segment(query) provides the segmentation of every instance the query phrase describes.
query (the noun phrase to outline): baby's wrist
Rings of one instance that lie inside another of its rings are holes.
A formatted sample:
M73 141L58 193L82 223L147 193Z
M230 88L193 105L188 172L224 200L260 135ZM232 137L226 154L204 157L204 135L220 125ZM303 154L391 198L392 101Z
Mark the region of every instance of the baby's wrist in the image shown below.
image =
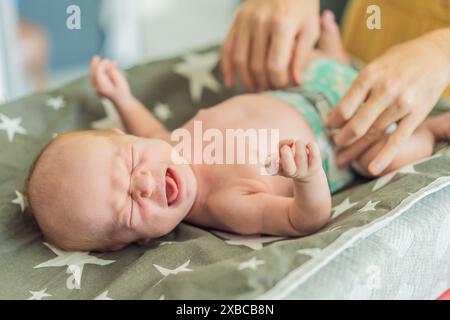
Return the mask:
M129 94L121 94L114 96L113 96L110 98L112 102L116 105L117 108L125 108L128 106L132 105L134 101L134 99L133 95Z

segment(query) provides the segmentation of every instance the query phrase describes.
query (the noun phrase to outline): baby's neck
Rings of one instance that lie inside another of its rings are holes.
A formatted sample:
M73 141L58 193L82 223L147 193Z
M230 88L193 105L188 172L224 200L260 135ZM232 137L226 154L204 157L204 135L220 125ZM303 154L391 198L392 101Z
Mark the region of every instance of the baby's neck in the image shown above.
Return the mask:
M189 220L198 213L204 212L205 203L208 196L208 177L200 167L195 165L191 164L191 168L196 180L197 184L197 191L194 202L191 208L184 219L189 221Z

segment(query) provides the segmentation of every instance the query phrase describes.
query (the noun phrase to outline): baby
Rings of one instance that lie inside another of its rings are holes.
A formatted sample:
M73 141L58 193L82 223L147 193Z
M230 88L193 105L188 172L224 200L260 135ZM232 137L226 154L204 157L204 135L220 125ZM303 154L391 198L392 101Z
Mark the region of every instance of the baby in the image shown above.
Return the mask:
M132 243L145 244L150 240L169 234L182 220L200 227L218 229L245 235L262 234L297 237L307 235L320 229L329 221L331 209L331 192L337 191L351 181L350 169L339 170L335 168L329 142L322 126L323 107L318 109L296 88L285 91L240 95L199 113L183 127L194 136L194 121L201 121L204 130L211 128L223 133L228 129L278 129L280 141L277 157L272 159L267 166L277 165L276 175L263 175L258 164L196 164L174 160L174 143L168 130L131 94L127 81L112 62L95 57L91 66L91 81L98 94L109 99L116 107L130 135L119 130L75 132L63 134L51 141L38 157L30 172L27 189L30 206L46 240L66 250L99 251L116 251ZM320 91L325 100L335 103L356 76L356 72L345 64L346 58L340 42L337 26L325 18L322 23L321 51L315 53L302 90L309 87ZM449 138L446 127L450 118L447 114L426 121L400 150L386 173L415 160L431 155L435 141ZM383 145L381 141L365 152L355 165L366 173L370 161ZM225 145L224 153L236 151ZM258 152L250 149L247 153Z

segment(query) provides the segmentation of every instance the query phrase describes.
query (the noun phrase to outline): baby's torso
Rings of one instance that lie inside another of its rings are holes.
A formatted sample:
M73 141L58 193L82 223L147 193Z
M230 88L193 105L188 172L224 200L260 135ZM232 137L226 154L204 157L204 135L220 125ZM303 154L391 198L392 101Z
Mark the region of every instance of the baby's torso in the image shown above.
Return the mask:
M236 97L214 107L200 112L185 126L195 141L203 140L200 148L193 148L199 159L207 158L210 153L208 147L215 139L216 133L222 137L223 148L215 148L222 150L216 159L223 160L221 164L209 165L216 162L202 162L195 167L211 176L210 183L215 183L209 190L220 190L242 184L245 192L251 192L252 189L261 190L279 195L292 196L292 183L290 179L279 177L268 176L263 169L264 162L266 158L260 155L270 150L269 154L273 152L274 146L270 143L274 137L272 130L276 130L278 140L291 139L307 142L316 141L321 149L322 161L331 193L336 192L349 184L355 177L349 168L339 169L335 162L335 151L330 139L326 132L324 121L328 112L336 105L356 77L358 73L350 67L328 59L318 59L311 63L306 70L302 88L292 88L282 91L276 91ZM236 165L236 157L231 157L231 164L227 160L227 156L244 152L247 157L244 164ZM235 131L235 140L240 141L247 139L244 147L230 144L231 140L227 135L227 130ZM258 146L248 144L248 137L255 134ZM239 128L249 134L242 137L244 132L236 132ZM253 161L249 161L248 156L253 156ZM265 149L261 152L262 145ZM202 131L199 136L198 131Z
M221 192L225 189L232 189L239 190L244 193L265 192L285 196L293 196L292 181L284 177L267 175L264 169L264 163L272 152L277 150L271 142L287 139L300 139L307 142L315 140L308 123L297 109L288 103L272 96L263 94L253 94L240 96L230 99L214 107L201 111L188 123L183 127L190 132L192 138L191 160L196 170L202 170L202 176L208 176L208 189L217 192ZM201 140L200 145L197 140Z

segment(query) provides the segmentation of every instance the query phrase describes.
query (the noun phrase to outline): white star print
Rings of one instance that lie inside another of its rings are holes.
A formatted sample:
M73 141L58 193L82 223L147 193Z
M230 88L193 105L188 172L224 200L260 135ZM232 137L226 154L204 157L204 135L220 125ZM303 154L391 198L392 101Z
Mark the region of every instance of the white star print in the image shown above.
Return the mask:
M376 205L380 203L380 201L374 202L373 202L370 200L364 207L357 211L360 213L363 213L372 211L376 211Z
M126 130L123 128L125 128L123 124L119 114L114 106L110 101L106 99L102 99L102 104L104 108L106 115L106 117L100 120L93 122L91 125L92 128L98 130L105 130L117 128L123 131Z
M22 214L23 213L26 207L26 201L25 197L21 193L16 190L15 192L16 196L16 198L15 199L11 201L11 203L19 205L21 209Z
M165 300L165 295L161 295L158 300Z
M304 255L310 256L311 258L315 258L319 256L322 252L322 249L318 248L305 248L307 249L303 249L297 250L297 253Z
M345 226L337 226L333 227L330 227L332 228L322 231L325 232L330 232L337 231L345 228L343 227Z
M199 102L202 96L204 86L205 87L217 93L220 89L221 85L215 78L212 73L220 58L219 54L216 51L203 54L197 54L193 53L187 54L184 58L185 61L175 65L174 72L187 78L190 83L190 91L191 97L194 102Z
M173 114L169 106L169 105L161 103L157 103L154 108L154 112L155 114L160 120L165 121L171 118Z
M46 246L58 256L38 265L33 268L60 267L67 266L68 273L72 274L74 278L75 286L78 290L81 282L82 271L85 264L92 264L104 266L115 262L115 260L106 260L95 257L90 255L86 252L69 252L61 250L47 243L43 243Z
M63 97L61 96L57 97L53 97L47 100L46 104L48 107L52 107L53 109L57 111L65 107L66 105L66 103Z
M193 271L187 267L191 261L189 260L182 265L172 270L167 268L162 267L158 265L154 264L152 265L165 277L167 277L169 275L173 275L177 274L181 272L188 272Z
M227 239L225 243L232 245L245 246L254 250L261 250L264 243L269 243L285 239L284 237L276 237L268 236L264 237L258 236L241 236L224 232L218 231L214 231L212 232L222 238Z
M250 269L255 270L261 265L264 265L266 262L262 260L257 260L256 257L252 257L250 260L240 263L238 267L238 270Z
M115 300L109 297L108 296L109 291L107 289L106 291L102 293L93 299L96 300Z
M52 295L46 293L47 288L46 290L46 288L40 291L29 291L32 296L26 300L41 300L46 297L51 297Z
M22 118L16 118L12 119L2 114L0 114L0 130L6 131L8 138L9 142L12 142L16 134L20 134L25 135L27 134L27 130L21 126L20 125L22 121Z
M345 201L333 208L332 211L334 212L333 217L334 218L336 218L349 209L358 204L358 202L352 203L351 203L349 198L346 198Z
M175 242L169 241L165 241L163 242L162 242L158 245L161 246L171 245Z

